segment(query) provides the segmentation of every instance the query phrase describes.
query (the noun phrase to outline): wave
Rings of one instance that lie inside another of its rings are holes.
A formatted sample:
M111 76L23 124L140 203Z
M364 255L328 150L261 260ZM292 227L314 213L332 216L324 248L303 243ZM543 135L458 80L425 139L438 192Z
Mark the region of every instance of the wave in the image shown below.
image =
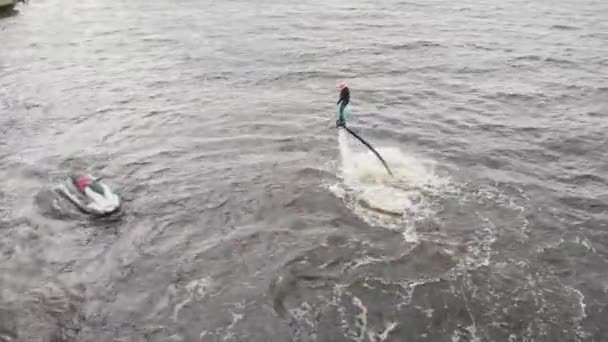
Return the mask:
M559 25L555 25L551 26L552 29L563 30L580 30L580 28L578 27L566 25L557 24Z

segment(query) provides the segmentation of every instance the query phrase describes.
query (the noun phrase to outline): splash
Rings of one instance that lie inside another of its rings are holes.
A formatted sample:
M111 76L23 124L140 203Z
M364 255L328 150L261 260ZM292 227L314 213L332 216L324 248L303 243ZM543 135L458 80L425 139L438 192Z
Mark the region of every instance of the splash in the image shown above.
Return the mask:
M436 195L449 187L450 183L448 179L437 176L432 162L413 155L409 155L397 148L377 148L378 152L384 157L394 173L394 178L388 174L381 163L372 152L363 148L355 150L351 145L351 140L345 130L338 130L338 136L341 166L340 173L343 182L332 187L335 194L343 199L348 207L370 224L379 225L393 229L401 229L406 240L414 241L417 239L413 225L415 221L427 217L433 213L432 207L433 199Z

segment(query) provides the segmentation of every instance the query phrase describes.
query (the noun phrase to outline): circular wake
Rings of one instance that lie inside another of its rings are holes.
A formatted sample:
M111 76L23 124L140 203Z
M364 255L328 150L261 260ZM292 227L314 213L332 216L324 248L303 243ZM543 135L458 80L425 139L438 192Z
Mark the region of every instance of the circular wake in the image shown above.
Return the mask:
M431 216L435 200L441 195L454 189L449 179L435 175L433 162L415 156L406 154L397 148L376 148L387 162L395 176L389 174L375 155L364 147L359 148L351 145L354 140L350 138L345 130L338 130L338 136L341 160L341 174L342 182L331 186L331 190L339 197L343 199L346 206L368 223L388 227L392 229L404 229L405 238L415 239L415 233L412 229L415 221Z

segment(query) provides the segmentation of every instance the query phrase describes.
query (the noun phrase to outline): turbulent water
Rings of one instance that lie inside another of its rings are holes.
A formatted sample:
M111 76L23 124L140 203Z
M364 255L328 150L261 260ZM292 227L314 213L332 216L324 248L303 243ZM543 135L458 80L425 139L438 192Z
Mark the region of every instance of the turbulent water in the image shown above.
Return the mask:
M608 341L608 9L608 1L525 1L470 0L464 1L243 1L176 0L84 1L32 0L0 18L0 341L360 341ZM73 170L85 170L104 178L125 200L120 215L95 220L79 212L53 190ZM371 142L385 158L396 176L390 178L380 162L353 137L334 128L338 81L349 81L352 96L348 126Z

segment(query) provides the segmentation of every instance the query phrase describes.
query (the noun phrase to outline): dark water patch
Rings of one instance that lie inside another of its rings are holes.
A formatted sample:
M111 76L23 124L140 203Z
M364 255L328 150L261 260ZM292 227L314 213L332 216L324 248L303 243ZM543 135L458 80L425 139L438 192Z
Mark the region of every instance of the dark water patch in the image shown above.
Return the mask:
M563 66L568 65L574 66L578 68L579 67L577 62L572 60L559 58L553 57L549 57L544 59L544 61L548 63L555 64Z
M143 119L148 118L156 116L170 114L171 112L167 110L152 110L150 111L141 118Z
M508 135L512 131L512 127L511 126L499 123L493 123L489 124L482 123L475 125L474 128L480 131L486 131L500 134L501 135Z
M594 95L599 96L608 96L608 86L600 86L595 88Z
M513 155L518 157L518 159L530 162L530 163L557 162L560 158L559 154L555 153L551 153L543 149L535 148L530 148L528 149L521 149L513 150Z
M546 95L540 93L532 94L528 93L512 92L505 92L499 91L491 94L487 94L482 96L484 99L501 101L502 102L522 102L541 101L546 100Z
M175 45L175 43L179 43L178 39L159 36L158 35L154 36L140 37L139 40L146 43L156 43L153 45L165 45L163 44L171 45Z
M483 45L475 43L469 43L471 44L467 44L477 50L486 51L492 51L496 50L496 48L491 46Z
M606 314L606 306L602 303L593 302L587 304L586 311L587 316L583 321L583 325L584 337L590 339L594 341L604 341L608 339L608 334L603 329L599 327L602 323ZM596 292L594 297L596 296L601 297L605 295L606 291Z
M559 199L561 203L571 208L582 211L582 212L598 214L599 213L604 213L608 212L608 202L599 199L593 198L582 197L572 196L564 196Z
M542 146L558 153L567 155L571 155L584 156L592 153L596 151L597 146L594 145L590 146L591 141L586 137L581 136L571 137L557 138L554 136L547 139L540 144Z
M456 72L456 73L461 74L484 74L494 72L500 69L495 68L486 68L474 67L470 67L466 66L468 67L459 68Z
M387 47L393 50L399 51L402 50L413 50L421 48L426 48L443 47L443 45L437 42L424 40L417 40L415 41L409 42L404 44L390 45L382 45L382 47Z
M297 30L310 31L316 32L314 31L321 31L325 29L325 27L323 26L316 25L306 24L299 22L297 22L293 24L291 26ZM276 30L276 28L273 29Z
M608 117L608 109L607 111L603 113L601 112L594 112L596 111L588 112L587 114L588 116L593 117L601 118Z
M298 42L298 43L310 41L310 39L304 36L282 36L278 38L276 38L280 41L294 42Z
M512 60L517 61L542 61L543 59L543 57L538 55L525 55L523 56L519 56L512 59Z
M576 30L580 30L580 27L565 25L554 25L550 27L553 29L560 30L571 31Z
M608 185L608 180L605 178L595 174L579 174L577 175L573 175L569 177L565 177L559 178L559 181L563 182L567 184L582 185L593 185L597 186Z

